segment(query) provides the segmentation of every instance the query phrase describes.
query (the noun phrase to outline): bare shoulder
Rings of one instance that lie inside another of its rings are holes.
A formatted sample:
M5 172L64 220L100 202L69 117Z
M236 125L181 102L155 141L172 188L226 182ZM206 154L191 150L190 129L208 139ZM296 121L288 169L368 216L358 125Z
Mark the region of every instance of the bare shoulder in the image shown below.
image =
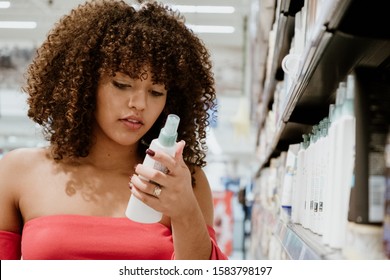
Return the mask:
M1 158L0 163L0 169L7 168L21 168L26 166L24 165L29 165L31 169L31 164L33 163L37 164L39 160L40 161L45 159L47 154L46 149L42 148L19 148L8 152Z
M0 160L0 230L3 230L15 232L20 232L22 223L20 214L19 201L21 190L20 186L24 185L24 182L29 179L25 177L29 172L29 170L34 169L44 159L45 155L44 149L32 148L24 148L13 150L5 154Z
M15 185L10 182L15 182L23 177L23 174L26 174L27 171L32 169L44 161L46 157L46 153L45 149L41 148L19 148L6 153L0 160L0 176L2 179L0 185L0 190L6 184L8 189L11 185Z
M1 161L6 160L20 160L18 161L25 159L35 159L38 157L46 157L47 153L47 149L45 148L18 148L5 153L5 154L1 160Z

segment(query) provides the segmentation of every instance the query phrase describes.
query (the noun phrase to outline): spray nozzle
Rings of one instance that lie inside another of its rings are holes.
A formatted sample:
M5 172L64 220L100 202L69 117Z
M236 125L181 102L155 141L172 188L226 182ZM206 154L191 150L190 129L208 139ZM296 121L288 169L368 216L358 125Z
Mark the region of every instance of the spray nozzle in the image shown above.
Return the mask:
M159 141L163 146L170 147L174 145L176 141L177 137L177 131L180 119L177 115L173 114L169 114L166 121L165 125L161 130L158 139Z

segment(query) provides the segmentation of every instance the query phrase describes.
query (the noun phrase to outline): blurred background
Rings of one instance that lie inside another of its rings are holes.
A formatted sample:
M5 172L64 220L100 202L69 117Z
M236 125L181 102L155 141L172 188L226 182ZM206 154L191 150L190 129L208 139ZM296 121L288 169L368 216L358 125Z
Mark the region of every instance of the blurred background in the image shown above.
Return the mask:
M185 17L187 25L199 35L211 52L215 76L218 101L217 119L209 130L208 142L210 149L206 171L215 195L216 213L216 222L219 226L220 241L231 258L243 258L244 224L244 212L237 198L237 190L250 183L254 167L255 137L254 128L250 121L249 96L245 78L246 64L245 55L250 0L205 0L191 1L179 0L177 1L161 1L181 11ZM12 0L10 1L0 1L0 155L18 147L47 145L41 135L40 128L27 118L25 97L20 90L24 72L36 49L44 39L48 31L59 18L84 1L80 0ZM274 14L270 9L270 20Z
M210 124L207 139L209 150L205 170L213 191L215 212L214 224L219 244L230 259L379 259L390 258L390 104L390 37L386 1L327 0L160 0L185 15L187 26L198 34L210 51L216 83L217 101L217 119ZM0 0L0 157L14 148L44 146L40 128L27 118L25 97L20 90L26 68L51 27L60 17L85 0ZM328 135L342 114L346 114L356 128L355 137L345 136L346 129L336 129L332 138ZM335 158L317 157L304 165L301 160L309 156L309 151L328 149ZM329 223L324 223L324 214L336 213ZM327 204L323 198L330 189L332 195ZM350 170L338 159L348 159ZM341 93L349 88L349 100ZM334 169L343 174L338 176L328 170ZM378 216L371 220L371 208ZM327 240L330 230L334 240Z

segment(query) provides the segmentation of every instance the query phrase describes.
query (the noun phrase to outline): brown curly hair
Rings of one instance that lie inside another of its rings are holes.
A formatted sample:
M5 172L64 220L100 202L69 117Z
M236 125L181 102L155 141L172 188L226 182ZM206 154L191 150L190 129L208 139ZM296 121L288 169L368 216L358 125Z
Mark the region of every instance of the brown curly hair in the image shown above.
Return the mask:
M202 41L190 30L185 26L183 17L168 7L156 2L143 2L137 9L122 1L104 0L88 1L72 10L70 14L61 18L48 35L27 70L27 81L22 90L28 94L28 116L43 127L44 136L51 143L54 159L86 157L93 143L92 132L96 102L96 92L99 79L103 75L112 75L116 72L121 72L137 79L145 65L150 65L153 82L164 84L168 91L167 103L162 113L154 125L144 137L142 142L147 143L158 136L168 114L176 114L181 118L177 137L186 141L184 156L186 163L191 166L205 166L206 146L206 128L209 123L210 112L215 108L215 89L209 52ZM139 144L139 154L143 157L146 147Z

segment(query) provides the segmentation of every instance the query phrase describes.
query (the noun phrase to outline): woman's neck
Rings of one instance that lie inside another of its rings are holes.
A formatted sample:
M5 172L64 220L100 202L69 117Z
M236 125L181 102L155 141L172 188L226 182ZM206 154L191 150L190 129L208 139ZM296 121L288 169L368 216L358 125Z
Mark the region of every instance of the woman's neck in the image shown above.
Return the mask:
M89 155L81 162L88 164L98 169L105 171L114 170L126 172L134 168L134 166L142 161L137 152L138 148L138 142L131 146L123 146L118 144L108 143L101 141L96 141L89 151Z

